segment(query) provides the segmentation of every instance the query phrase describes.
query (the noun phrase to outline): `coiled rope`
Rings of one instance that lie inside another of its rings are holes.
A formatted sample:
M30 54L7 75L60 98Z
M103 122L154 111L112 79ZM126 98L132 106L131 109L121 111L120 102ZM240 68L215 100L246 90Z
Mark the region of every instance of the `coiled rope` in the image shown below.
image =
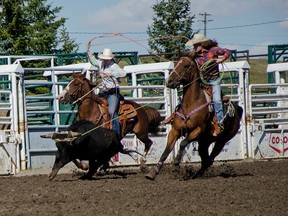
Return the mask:
M212 59L213 60L209 60L205 62L205 63L200 66L198 64L200 78L202 82L206 85L215 86L213 85L218 85L221 81L223 79L224 73L224 68L222 72L220 70L219 73L220 75L218 79L214 80L213 82L209 82L205 80L204 76L204 72L208 72L217 65L216 60ZM222 65L224 64L222 63L221 63Z

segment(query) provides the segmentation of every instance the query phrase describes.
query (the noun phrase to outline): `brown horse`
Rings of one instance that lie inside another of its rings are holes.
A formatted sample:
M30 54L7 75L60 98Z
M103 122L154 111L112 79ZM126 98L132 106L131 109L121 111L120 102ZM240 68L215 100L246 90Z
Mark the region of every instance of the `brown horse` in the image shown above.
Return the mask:
M198 67L192 54L181 57L176 64L165 85L170 88L178 88L182 83L183 87L183 98L178 111L174 118L171 129L168 135L167 144L165 149L157 165L145 175L146 178L154 180L159 173L165 161L174 147L176 142L184 132L185 138L180 144L180 148L174 160L175 169L179 170L179 165L182 159L185 148L190 143L194 141L198 141L198 151L201 158L201 168L192 176L195 178L202 175L213 163L215 158L221 151L226 143L235 136L239 129L243 110L242 108L232 103L230 105L234 112L233 116L226 115L224 122L225 128L223 132L216 137L213 134L211 121L214 115L215 114L209 111L208 104L204 91L201 87L201 81ZM216 142L210 156L208 149L212 142Z
M68 85L69 87L65 95L60 96L60 101L64 103L78 103L78 116L79 120L87 120L91 121L97 125L107 126L107 122L104 117L100 109L101 103L100 98L96 96L94 92L94 88L97 84L91 82L90 80L86 79L84 74L73 74L73 79ZM132 120L126 122L125 128L122 132L123 138L127 133L132 132L136 135L139 140L144 143L145 147L144 152L144 157L147 155L153 142L148 136L149 131L150 133L157 132L159 124L163 120L161 116L157 110L151 107L145 106L141 106L135 102L130 100L124 100L124 104L131 104L135 108L137 112L137 116Z

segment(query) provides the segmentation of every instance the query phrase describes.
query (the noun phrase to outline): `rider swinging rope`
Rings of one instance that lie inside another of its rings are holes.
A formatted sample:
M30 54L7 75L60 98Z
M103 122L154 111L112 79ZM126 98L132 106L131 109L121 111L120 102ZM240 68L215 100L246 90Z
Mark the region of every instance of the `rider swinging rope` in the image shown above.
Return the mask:
M172 128L168 135L166 147L157 164L150 172L146 174L146 178L154 180L159 173L165 161L173 149L177 141L182 135L182 131L185 130L186 136L180 144L180 148L174 161L174 164L177 169L177 171L182 159L186 146L193 141L198 141L198 151L201 158L201 168L193 175L193 179L202 174L213 164L215 158L221 151L226 143L236 135L239 129L243 109L236 105L232 104L235 110L235 114L227 117L225 120L225 130L217 137L213 136L211 125L212 115L207 106L203 108L199 109L202 105L207 103L207 99L205 95L204 91L201 87L201 81L199 75L199 70L194 59L194 55L184 57L181 57L167 80L167 87L172 88L177 88L181 85L186 86L183 90L183 99L180 105L183 108L178 110L178 112L185 116L192 110L196 110L198 108L199 110L184 121L179 115L176 115L172 123ZM208 149L212 142L216 142L210 155Z

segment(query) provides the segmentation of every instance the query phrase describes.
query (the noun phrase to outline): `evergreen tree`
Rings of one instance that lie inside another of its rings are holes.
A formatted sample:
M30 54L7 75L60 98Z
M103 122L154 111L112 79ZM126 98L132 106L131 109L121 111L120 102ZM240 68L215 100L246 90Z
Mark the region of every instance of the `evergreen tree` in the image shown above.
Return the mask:
M150 38L154 38L172 36L184 36L188 38L191 38L193 34L192 25L194 21L195 15L191 16L190 13L190 0L161 0L152 7L154 11L153 24L149 26L147 32ZM148 43L151 50L157 53L163 53L178 52L184 49L187 39L171 38L155 40L150 40Z
M62 45L62 49L59 51L62 53L72 53L78 50L79 48L79 44L76 43L75 39L71 39L68 32L67 33L67 28L63 25L60 31L60 42Z
M0 36L0 51L10 55L44 54L53 54L63 52L68 45L75 48L75 50L69 48L69 51L77 51L78 47L74 40L66 40L67 44L60 44L63 40L58 33L59 28L64 26L66 19L64 18L57 18L57 15L63 7L58 7L52 8L52 4L46 4L47 0L1 0L0 7L1 7L0 16L1 23ZM61 45L65 47L60 48Z
M20 0L2 0L1 3L1 10L0 17L1 21L0 36L0 51L8 54L11 53L16 54L20 54L18 51L20 50L24 52L28 52L25 49L26 25L27 25L24 19L23 12L23 7L21 7L22 1Z

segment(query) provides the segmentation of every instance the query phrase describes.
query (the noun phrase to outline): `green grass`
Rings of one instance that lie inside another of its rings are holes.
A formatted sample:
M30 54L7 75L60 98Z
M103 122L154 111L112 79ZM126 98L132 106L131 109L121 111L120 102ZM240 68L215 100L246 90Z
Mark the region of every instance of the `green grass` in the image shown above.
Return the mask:
M249 60L250 70L250 84L259 84L268 83L268 73L266 72L267 68L267 59L251 59Z

